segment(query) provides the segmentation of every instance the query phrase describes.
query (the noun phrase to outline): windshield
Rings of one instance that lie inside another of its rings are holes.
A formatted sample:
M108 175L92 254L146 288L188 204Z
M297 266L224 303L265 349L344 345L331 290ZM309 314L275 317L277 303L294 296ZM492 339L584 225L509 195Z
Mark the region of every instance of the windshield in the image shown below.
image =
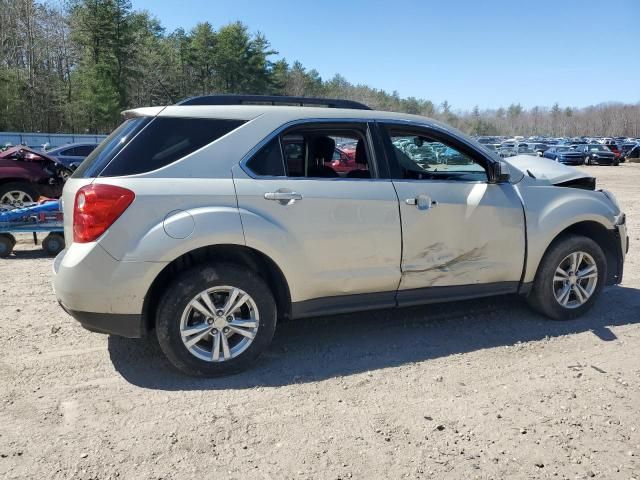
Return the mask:
M609 151L609 150L606 146L602 145L589 145L588 147L589 151Z

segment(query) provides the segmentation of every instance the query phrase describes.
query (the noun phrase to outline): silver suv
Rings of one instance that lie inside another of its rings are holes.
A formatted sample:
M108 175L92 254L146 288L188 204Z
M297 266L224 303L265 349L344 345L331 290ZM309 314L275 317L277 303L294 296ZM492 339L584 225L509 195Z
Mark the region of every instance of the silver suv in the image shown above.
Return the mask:
M272 340L277 320L515 293L525 296L532 307L550 318L565 321L587 312L604 286L621 282L628 241L624 217L612 193L595 189L595 179L567 166L532 156L517 156L505 161L466 136L442 124L420 116L374 111L356 102L292 97L209 96L192 98L173 106L134 109L124 113L126 119L80 166L64 187L65 236L68 247L54 261L54 288L61 305L88 330L138 338L154 331L165 354L175 366L187 374L206 376L228 373L251 366Z

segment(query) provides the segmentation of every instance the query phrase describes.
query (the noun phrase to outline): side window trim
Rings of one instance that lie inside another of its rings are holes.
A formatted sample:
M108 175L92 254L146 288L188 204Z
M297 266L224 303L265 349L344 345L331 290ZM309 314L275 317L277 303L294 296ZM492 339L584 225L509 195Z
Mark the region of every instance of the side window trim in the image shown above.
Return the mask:
M400 122L377 121L379 133L382 139L390 173L390 178L400 181L437 182L466 183L491 183L491 171L490 160L480 152L468 145L463 141L448 133L430 126ZM486 175L486 179L481 181L471 180L421 179L422 180L402 179L402 174L394 153L391 139L390 130L399 130L407 134L412 134L423 135L443 143L455 149L460 149L461 153L467 155L484 169Z
M380 157L380 148L377 141L377 129L373 128L375 124L374 120L364 118L360 119L340 119L305 119L286 123L265 137L244 156L239 163L242 170L251 178L265 180L275 179L300 180L347 181L373 181L386 180L390 178L385 168L386 164ZM360 130L364 127L365 139L370 169L373 174L371 178L356 178L338 177L334 178L322 177L305 177L287 176L287 172L282 137L297 127L303 129L333 130L343 128L351 124L355 125L352 130ZM285 176L263 175L257 174L248 166L248 162L252 159L267 145L277 136L282 158Z

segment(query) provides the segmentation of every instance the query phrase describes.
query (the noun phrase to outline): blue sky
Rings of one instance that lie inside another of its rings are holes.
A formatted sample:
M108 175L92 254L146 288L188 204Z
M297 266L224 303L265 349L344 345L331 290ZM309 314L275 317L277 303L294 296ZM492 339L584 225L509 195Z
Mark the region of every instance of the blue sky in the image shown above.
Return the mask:
M352 82L431 100L438 104L447 99L454 109L491 108L519 102L526 107L558 103L577 107L609 101L640 102L640 0L537 0L533 1L473 0L422 1L398 0L315 0L226 1L216 0L132 0L134 8L150 10L170 32L179 26L188 30L200 21L208 21L216 27L237 20L244 22L252 32L262 31L280 55L290 61L299 60L308 68L316 68L325 80L338 72Z

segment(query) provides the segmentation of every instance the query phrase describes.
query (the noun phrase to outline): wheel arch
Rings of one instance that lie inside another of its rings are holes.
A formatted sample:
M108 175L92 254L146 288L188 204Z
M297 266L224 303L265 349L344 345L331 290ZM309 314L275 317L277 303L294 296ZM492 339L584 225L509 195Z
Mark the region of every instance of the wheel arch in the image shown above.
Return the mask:
M1 177L0 180L0 185L6 184L9 183L32 183L30 178L22 177L17 177L11 176L13 177Z
M620 275L618 254L619 246L616 236L616 231L606 228L602 223L591 220L585 220L569 225L555 235L548 244L537 263L534 278L539 269L543 259L552 245L569 235L582 235L595 241L603 251L607 262L607 276L606 285L614 284Z
M269 256L253 248L235 244L220 244L201 247L182 254L166 265L153 281L144 299L142 311L144 325L147 331L152 330L155 326L156 309L162 293L175 275L182 271L202 263L218 261L228 263L233 263L252 270L263 278L271 288L275 299L279 318L288 319L291 315L291 296L288 282L282 271Z

